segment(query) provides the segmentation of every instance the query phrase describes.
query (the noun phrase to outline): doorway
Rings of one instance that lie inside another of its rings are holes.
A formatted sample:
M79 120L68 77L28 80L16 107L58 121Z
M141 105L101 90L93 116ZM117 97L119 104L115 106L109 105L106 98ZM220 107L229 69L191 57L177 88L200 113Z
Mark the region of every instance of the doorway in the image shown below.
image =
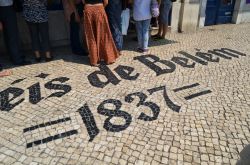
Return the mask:
M205 25L206 26L212 25L221 24L231 23L232 21L233 14L235 2L235 0L207 0L206 12Z

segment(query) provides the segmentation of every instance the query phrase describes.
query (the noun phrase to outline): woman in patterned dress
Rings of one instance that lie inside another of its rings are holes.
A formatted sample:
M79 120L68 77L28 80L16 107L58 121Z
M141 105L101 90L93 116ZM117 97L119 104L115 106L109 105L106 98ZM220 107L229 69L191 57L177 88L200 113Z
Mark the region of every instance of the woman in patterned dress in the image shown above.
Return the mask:
M112 37L111 30L110 32L107 16L105 12L104 7L108 4L108 0L82 0L85 5L84 18L84 26L85 28L86 40L89 52L90 64L94 66L97 66L100 61L104 60L106 64L110 64L114 63L119 54Z
M28 25L30 31L32 43L32 48L34 52L36 61L39 62L41 61L41 57L40 52L41 51L45 52L45 60L47 61L51 61L53 57L51 56L49 42L49 34L48 19L47 0L24 0L23 7L23 15Z

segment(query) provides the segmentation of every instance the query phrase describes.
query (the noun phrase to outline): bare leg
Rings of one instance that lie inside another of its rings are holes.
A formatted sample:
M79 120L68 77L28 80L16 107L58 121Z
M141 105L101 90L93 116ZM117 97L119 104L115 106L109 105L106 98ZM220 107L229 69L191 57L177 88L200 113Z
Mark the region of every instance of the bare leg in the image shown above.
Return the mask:
M47 51L45 54L46 58L45 59L46 62L49 62L53 60L53 56L52 56L50 51Z
M47 51L45 54L46 58L51 58L51 54L50 51Z
M168 29L168 25L163 25L163 32L161 37L165 39L166 34Z
M159 23L159 28L157 36L161 36L163 29L163 24Z
M40 57L40 52L38 51L34 51L35 56L36 58L40 58L41 56Z

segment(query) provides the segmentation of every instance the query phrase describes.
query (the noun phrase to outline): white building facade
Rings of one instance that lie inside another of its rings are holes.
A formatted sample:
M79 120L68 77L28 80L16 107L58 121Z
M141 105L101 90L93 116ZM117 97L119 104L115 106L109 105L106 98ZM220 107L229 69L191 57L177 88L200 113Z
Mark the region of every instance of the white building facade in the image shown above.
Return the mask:
M236 24L250 22L250 0L178 0L173 3L171 25L172 32L195 32L199 28L206 26L231 23Z

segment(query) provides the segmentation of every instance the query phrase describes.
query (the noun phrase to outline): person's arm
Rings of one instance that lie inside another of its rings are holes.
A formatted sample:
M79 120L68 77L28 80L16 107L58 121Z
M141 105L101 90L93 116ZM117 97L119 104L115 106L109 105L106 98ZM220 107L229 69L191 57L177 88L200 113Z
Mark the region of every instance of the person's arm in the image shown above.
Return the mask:
M72 8L75 15L75 21L79 23L80 21L80 17L76 9L74 0L68 0L70 7Z
M104 6L105 8L108 4L108 0L103 0Z

